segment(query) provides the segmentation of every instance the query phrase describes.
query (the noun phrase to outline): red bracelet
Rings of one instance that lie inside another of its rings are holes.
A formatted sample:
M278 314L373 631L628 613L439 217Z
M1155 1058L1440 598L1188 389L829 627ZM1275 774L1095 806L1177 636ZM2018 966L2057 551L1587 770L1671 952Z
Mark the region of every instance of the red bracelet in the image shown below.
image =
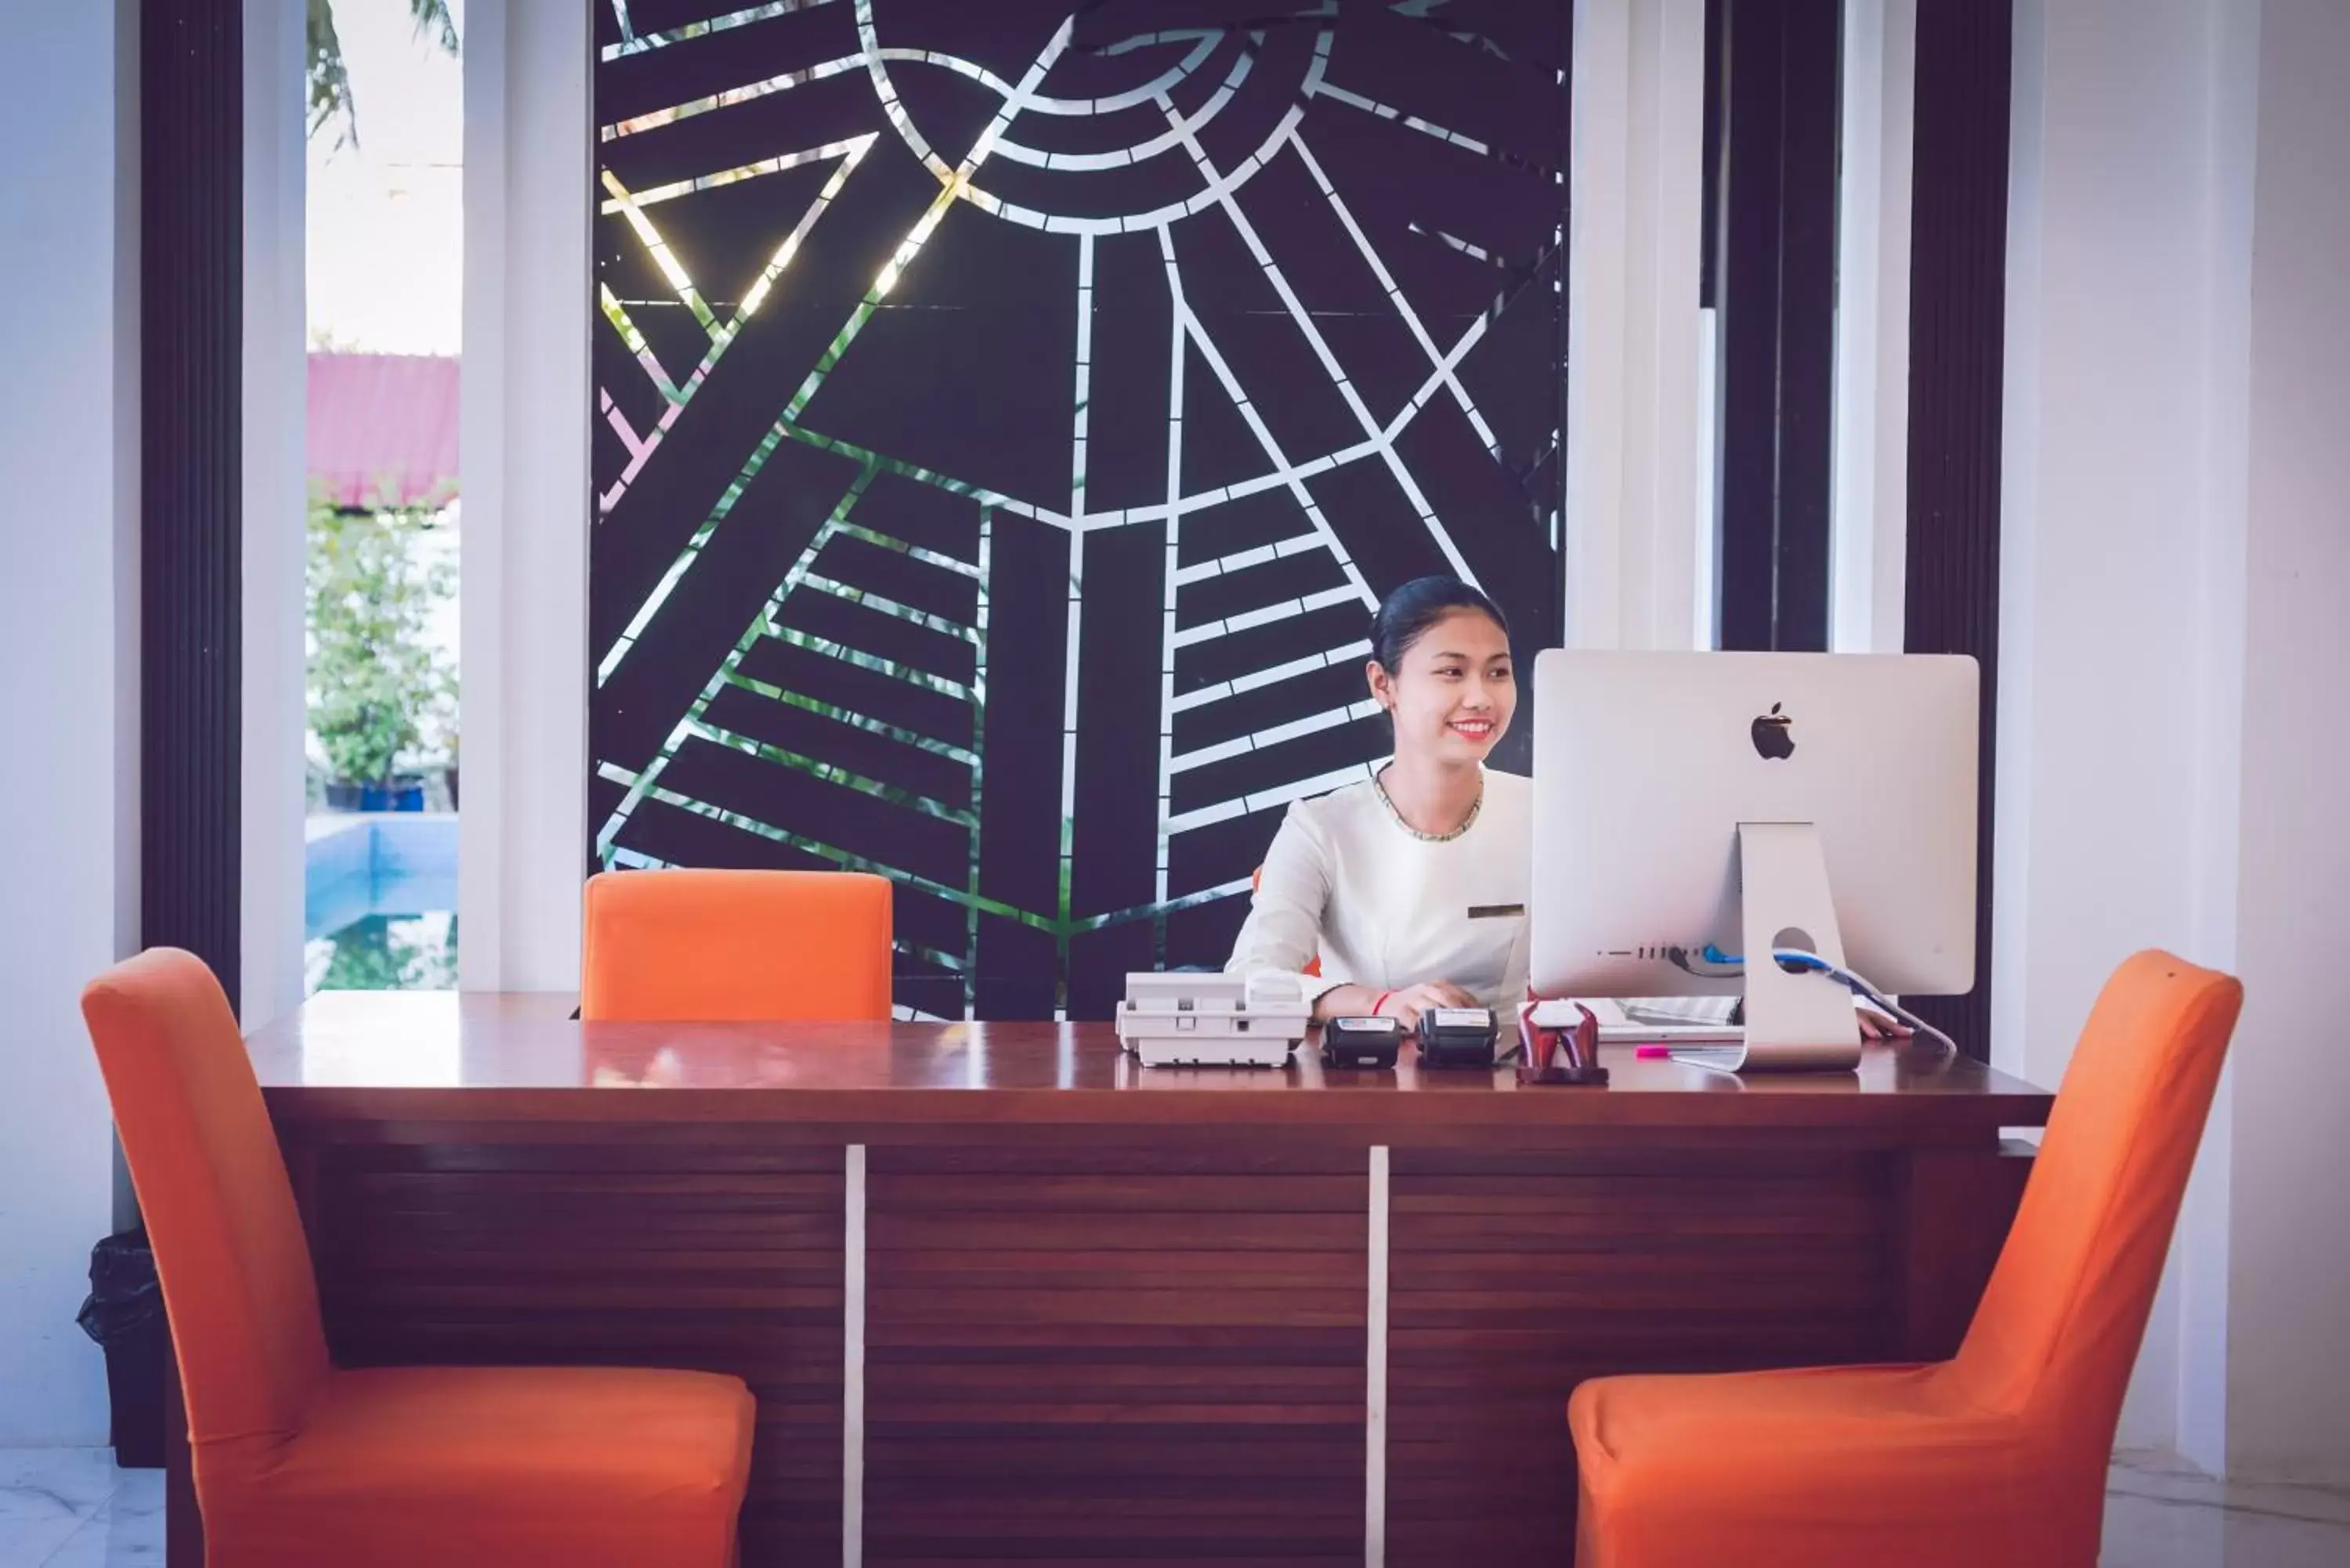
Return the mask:
M1394 994L1393 991L1382 991L1375 1001L1370 1013L1375 1016L1380 1015L1385 1002Z

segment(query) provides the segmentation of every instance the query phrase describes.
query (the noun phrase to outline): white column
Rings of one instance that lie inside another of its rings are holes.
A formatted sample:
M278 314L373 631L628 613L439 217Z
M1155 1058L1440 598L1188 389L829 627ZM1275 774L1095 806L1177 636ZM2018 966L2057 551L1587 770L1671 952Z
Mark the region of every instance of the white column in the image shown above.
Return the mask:
M862 1568L864 1539L865 1407L866 1343L868 1318L868 1146L853 1143L845 1151L843 1475L842 1489L842 1568Z
M138 237L137 6L127 3L46 7L10 26L8 92L0 95L0 140L16 151L0 168L9 244L0 247L0 295L16 303L8 336L9 374L0 383L0 729L19 749L13 766L0 770L0 820L10 826L8 875L0 880L0 993L7 996L8 1092L0 1103L0 1446L104 1443L108 1426L102 1357L72 1322L87 1289L89 1246L112 1228L109 1106L77 1003L81 986L135 944L138 916Z
M2018 0L2011 153L1992 966L1997 1064L2051 1087L2059 1082L2096 992L2124 956L2150 945L2226 968L2238 950L2219 890L2232 878L2240 688L2229 667L2241 657L2242 440L2251 93L2242 50L2258 1L2150 0L2126 7L2075 0ZM2123 1447L2168 1446L2185 1438L2183 1388L2199 1387L2201 1428L2218 1420L2204 1371L2182 1375L2186 1348L2226 1337L2226 1303L2178 1289L2178 1258L2225 1256L2225 1200L2224 1105L2173 1263L2174 1284L2159 1297L2120 1427Z
M2213 95L2208 161L2198 173L2209 192L2212 249L2202 330L2209 416L2201 503L2207 520L2195 568L2201 588L2190 628L2198 680L2189 698L2198 743L2192 765L2193 828L2187 857L2193 911L2192 953L2202 962L2232 971L2238 968L2239 854L2244 718L2245 592L2255 157L2259 129L2261 0L2218 0L2207 22ZM2227 1470L2230 1175L2233 1156L2235 1068L2221 1080L2181 1217L2159 1322L2176 1322L2175 1443L2180 1455L2212 1474ZM2148 1358L2168 1349L2157 1339Z
M1839 652L1900 652L1903 647L1906 571L1910 244L1917 0L1846 0L1845 20L1832 431L1831 648Z
M2350 743L2341 722L2350 631L2341 606L2350 585L2350 191L2342 164L2350 144L2350 104L2339 75L2350 54L2350 12L2334 0L2265 0L2259 9L2257 184L2250 246L2249 486L2244 529L2237 965L2248 991L2235 1066L2227 1329L2227 1469L2250 1478L2350 1486L2350 1365L2339 1339L2350 1314L2350 1247L2342 1224L2342 1196L2349 1188L2350 1055L2343 1048L2343 931L2350 923L2350 820L2343 806Z
M469 990L570 990L577 985L581 883L587 857L587 559L590 508L588 474L592 19L588 6L473 0L466 14L463 351L461 376L461 722L464 772L459 877L461 985Z
M245 0L244 10L244 147L242 516L241 1023L250 1032L298 1005L304 992L305 635L307 351L305 0Z
M1575 15L1571 192L1565 639L1568 647L1678 648L1690 646L1695 603L1699 327L1704 6L1701 0L1577 0Z

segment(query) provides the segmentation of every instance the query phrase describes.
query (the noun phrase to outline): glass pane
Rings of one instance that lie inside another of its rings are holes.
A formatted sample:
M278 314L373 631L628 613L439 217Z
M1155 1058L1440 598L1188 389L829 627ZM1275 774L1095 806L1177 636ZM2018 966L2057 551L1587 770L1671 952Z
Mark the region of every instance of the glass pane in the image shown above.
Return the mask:
M455 875L460 789L457 694L458 360L462 318L462 0L315 0L308 9L307 310L310 347L307 421L308 472L306 968L308 989L452 989L456 981Z

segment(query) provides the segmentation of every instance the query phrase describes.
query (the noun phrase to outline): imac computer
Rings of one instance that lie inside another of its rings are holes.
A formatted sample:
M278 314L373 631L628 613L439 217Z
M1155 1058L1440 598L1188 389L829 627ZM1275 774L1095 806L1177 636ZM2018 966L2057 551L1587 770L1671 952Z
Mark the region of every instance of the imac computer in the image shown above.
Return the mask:
M1764 961L1764 953L1804 952L1861 977L1883 993L1957 993L1971 989L1975 967L1979 671L1968 657L1551 650L1535 662L1529 977L1537 996L1635 997L1743 992L1743 1044L1703 1059L1729 1068L1851 1068L1860 1058L1859 1033L1848 989L1801 961Z

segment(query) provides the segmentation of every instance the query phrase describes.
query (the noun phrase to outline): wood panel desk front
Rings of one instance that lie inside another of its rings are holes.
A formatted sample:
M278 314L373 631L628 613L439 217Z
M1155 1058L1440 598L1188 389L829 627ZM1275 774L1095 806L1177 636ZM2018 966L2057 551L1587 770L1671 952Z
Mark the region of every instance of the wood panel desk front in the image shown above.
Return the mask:
M705 1367L744 1376L762 1407L744 1538L744 1564L1045 1563L1564 1563L1571 1557L1574 1471L1563 1403L1593 1374L1940 1357L1955 1348L2013 1213L2030 1159L2001 1130L2044 1123L2049 1096L1934 1048L1872 1049L1856 1075L1742 1079L1610 1051L1610 1089L1518 1089L1505 1075L1324 1072L1308 1049L1284 1072L1139 1070L1103 1024L584 1025L567 1021L568 997L327 995L251 1044L313 1242L330 1343L340 1364L608 1362ZM172 1563L192 1568L183 1517Z

